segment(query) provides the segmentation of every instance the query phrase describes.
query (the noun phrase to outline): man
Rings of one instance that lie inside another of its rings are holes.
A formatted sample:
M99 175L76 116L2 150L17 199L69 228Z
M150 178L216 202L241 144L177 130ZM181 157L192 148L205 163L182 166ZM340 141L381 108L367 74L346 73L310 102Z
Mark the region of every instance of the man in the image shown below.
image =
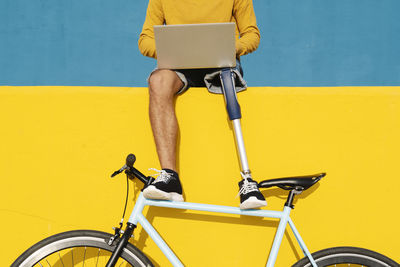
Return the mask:
M182 93L191 86L198 87L204 87L204 77L211 69L177 70L162 69L153 71L148 80L150 100L149 105L149 115L158 155L162 169L154 182L143 191L144 197L152 199L167 199L175 201L183 201L182 189L176 167L176 149L178 126L173 103L176 96ZM260 36L255 17L252 0L149 0L146 17L138 43L141 54L157 59L153 29L154 25L213 23L236 22L236 54L238 58L253 51L258 47ZM255 208L267 205L266 201L258 189L257 183L247 176L239 183L241 202L240 208ZM237 68L241 71L239 59Z

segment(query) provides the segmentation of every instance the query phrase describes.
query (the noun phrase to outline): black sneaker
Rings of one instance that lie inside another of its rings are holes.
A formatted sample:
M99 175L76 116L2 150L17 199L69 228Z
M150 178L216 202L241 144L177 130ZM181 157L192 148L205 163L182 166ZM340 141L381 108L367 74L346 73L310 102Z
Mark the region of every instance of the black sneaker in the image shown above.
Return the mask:
M181 202L184 201L182 194L182 189L178 174L175 171L167 169L160 170L152 169L158 172L158 176L155 181L143 190L143 194L145 198L152 199L156 199L177 201Z
M244 178L243 180L239 182L239 192L241 205L240 203L240 209L253 209L262 207L267 205L267 203L264 197L260 191L259 191L257 182L256 182L250 178Z

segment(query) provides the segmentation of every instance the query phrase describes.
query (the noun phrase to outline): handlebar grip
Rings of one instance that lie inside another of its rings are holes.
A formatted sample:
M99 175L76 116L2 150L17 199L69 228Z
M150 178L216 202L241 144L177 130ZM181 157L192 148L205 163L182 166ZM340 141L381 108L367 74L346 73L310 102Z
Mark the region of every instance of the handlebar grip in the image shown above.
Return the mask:
M151 177L147 177L134 167L133 166L136 160L136 156L133 154L129 154L126 159L126 164L120 169L112 174L111 177L113 177L122 172L125 171L125 173L133 179L135 177L137 178L146 185L150 184L150 183L155 179Z
M136 159L136 156L135 155L131 153L131 154L128 155L126 159L126 166L130 167L131 168L132 168L134 163L135 163Z

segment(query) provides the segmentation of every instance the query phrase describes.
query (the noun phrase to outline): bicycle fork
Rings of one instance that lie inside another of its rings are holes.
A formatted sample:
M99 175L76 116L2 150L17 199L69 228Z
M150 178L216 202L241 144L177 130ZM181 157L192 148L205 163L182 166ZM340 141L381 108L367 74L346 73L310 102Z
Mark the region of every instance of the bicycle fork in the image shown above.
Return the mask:
M129 240L132 235L133 231L136 227L137 226L133 224L128 222L125 231L119 230L121 229L117 230L118 234L114 235L115 238L118 235L118 238L121 232L123 233L122 237L118 241L116 245L116 249L115 249L106 265L106 267L114 267L122 253L123 250L126 246ZM110 239L109 243L112 243L108 245L111 245L114 240L115 239Z

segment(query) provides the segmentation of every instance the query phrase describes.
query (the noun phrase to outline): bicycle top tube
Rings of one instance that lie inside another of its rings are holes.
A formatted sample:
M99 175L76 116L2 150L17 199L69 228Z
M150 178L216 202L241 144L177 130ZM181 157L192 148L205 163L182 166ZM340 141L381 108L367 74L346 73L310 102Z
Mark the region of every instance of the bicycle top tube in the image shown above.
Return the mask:
M243 210L237 207L224 206L185 202L175 202L163 200L155 200L145 199L141 193L139 196L129 221L136 224L136 217L143 210L144 206L155 206L171 208L194 210L223 213L273 218L278 218L282 219L282 212L267 210ZM294 208L293 202L295 195L299 194L305 190L306 190L316 183L326 175L325 173L319 173L319 174L303 176L281 178L275 179L265 180L259 183L259 188L267 188L276 186L289 192L285 207ZM118 171L113 174L112 177L124 170L127 175L132 179L136 177L146 186L150 184L154 181L154 178L148 177L143 174L133 166L136 158L133 154L127 156L126 165Z
M270 218L276 218L281 219L284 215L283 211L265 210L259 209L247 210L243 210L238 207L227 206L207 204L196 203L186 202L177 202L165 200L156 200L146 199L141 192L135 204L134 209L129 219L130 223L136 224L138 214L142 212L143 208L146 206L153 206L178 209L193 210L212 212L219 213L232 214L261 217Z

